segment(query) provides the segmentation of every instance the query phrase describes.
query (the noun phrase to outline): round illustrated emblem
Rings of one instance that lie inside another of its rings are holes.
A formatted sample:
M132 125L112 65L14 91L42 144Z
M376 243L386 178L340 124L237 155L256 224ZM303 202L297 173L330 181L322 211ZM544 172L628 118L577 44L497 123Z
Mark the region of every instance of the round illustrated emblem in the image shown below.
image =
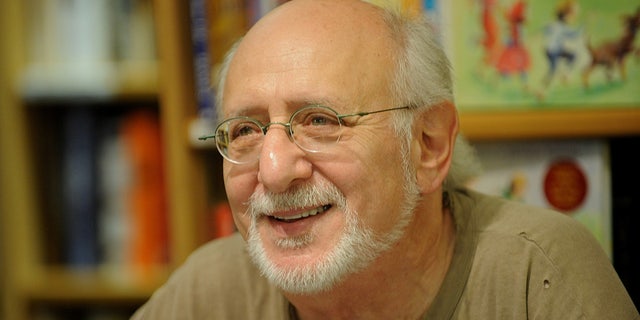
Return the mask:
M548 168L544 180L544 193L549 204L556 209L563 212L568 213L572 212L582 205L586 198L588 186L586 176L579 164L572 160L563 159L553 162Z

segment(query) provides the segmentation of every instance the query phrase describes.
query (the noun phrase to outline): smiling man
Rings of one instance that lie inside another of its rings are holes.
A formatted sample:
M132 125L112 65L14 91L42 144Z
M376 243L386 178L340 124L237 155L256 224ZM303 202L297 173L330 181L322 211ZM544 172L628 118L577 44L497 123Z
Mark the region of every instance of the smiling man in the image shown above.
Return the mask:
M239 232L235 236L212 242L199 249L133 317L137 319L522 319L630 319L639 315L603 251L583 227L561 214L512 203L464 190L463 183L475 167L470 147L457 138L459 123L454 103L448 62L428 24L419 17L410 17L356 0L295 0L282 5L257 23L229 53L222 70L218 99L222 121L211 136L225 160L223 169L226 191Z

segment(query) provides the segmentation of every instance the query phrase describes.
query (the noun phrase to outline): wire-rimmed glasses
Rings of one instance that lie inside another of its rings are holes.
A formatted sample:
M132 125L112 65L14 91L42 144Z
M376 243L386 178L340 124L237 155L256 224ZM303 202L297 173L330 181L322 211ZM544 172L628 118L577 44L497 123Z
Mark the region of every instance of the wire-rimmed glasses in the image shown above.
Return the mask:
M315 153L325 151L340 140L345 123L342 119L355 116L361 116L395 110L408 109L408 106L398 107L366 112L361 112L349 114L339 114L334 110L328 107L320 105L307 105L294 112L287 123L277 122L272 122L265 124L256 119L245 116L232 117L223 121L216 127L214 135L202 136L200 140L214 138L218 150L223 157L234 164L243 164L257 161L259 157L266 133L272 125L281 125L285 127L291 140L300 148L306 152Z

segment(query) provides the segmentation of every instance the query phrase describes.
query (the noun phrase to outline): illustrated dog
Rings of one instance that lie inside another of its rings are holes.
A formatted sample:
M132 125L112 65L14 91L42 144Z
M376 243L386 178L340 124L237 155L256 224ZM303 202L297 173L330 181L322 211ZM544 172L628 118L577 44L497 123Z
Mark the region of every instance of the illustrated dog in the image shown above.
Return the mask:
M633 15L626 15L623 17L624 31L620 39L608 41L595 48L588 44L586 45L591 56L591 63L587 66L582 75L583 84L587 89L589 85L589 77L593 70L599 65L605 67L607 78L610 82L613 76L614 68L618 68L622 81L626 80L626 69L624 64L626 56L635 51L633 43L640 24L640 6Z

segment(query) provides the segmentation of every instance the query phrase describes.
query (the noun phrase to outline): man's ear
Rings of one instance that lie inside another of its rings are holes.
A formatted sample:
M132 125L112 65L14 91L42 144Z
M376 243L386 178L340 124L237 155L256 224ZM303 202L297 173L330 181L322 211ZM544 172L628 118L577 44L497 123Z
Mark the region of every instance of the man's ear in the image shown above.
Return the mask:
M417 180L423 194L431 193L441 186L447 175L452 161L452 156L455 142L459 127L459 122L456 109L452 102L446 102L433 106L416 117L416 122L414 128L412 144L412 155L416 170Z

